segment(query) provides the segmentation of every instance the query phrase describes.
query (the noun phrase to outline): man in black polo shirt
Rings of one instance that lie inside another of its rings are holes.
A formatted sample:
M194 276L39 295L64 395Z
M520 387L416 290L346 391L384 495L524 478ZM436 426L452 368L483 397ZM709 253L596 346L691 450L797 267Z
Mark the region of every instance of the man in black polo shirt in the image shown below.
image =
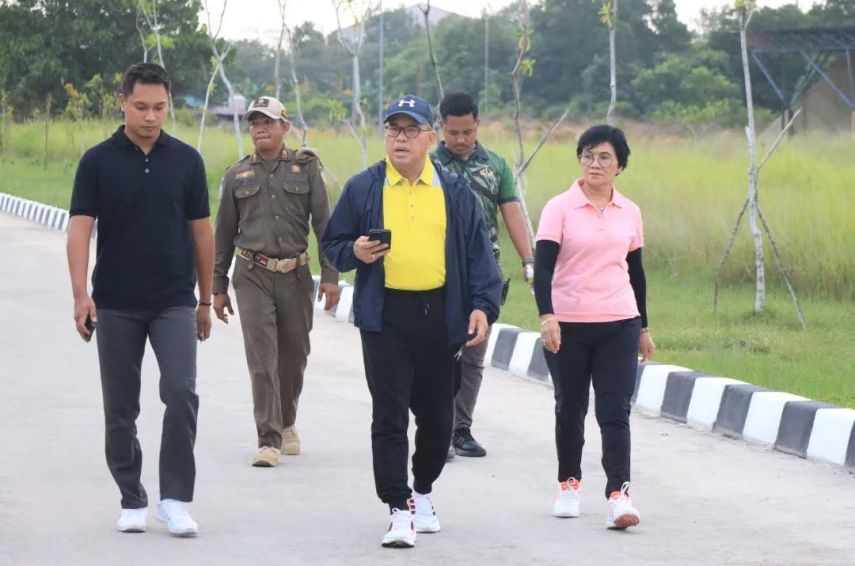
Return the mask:
M146 529L147 494L140 481L142 457L134 423L139 413L140 369L147 336L160 366L160 395L165 407L160 456L160 499L156 516L177 536L194 536L198 527L187 511L186 502L192 501L195 478L194 448L198 400L195 390L196 368L196 340L207 340L211 327L211 299L214 250L206 178L201 156L191 147L166 134L161 128L168 111L169 77L161 66L146 63L133 65L123 75L121 103L126 122L109 139L86 151L79 164L73 190L68 231L67 252L74 299L74 317L79 335L88 342L96 328L105 417L107 464L121 491L122 513L116 528L122 532L140 532ZM90 298L86 281L89 259L89 243L96 218L98 222L96 262L92 278L93 292ZM199 306L194 292L198 276Z

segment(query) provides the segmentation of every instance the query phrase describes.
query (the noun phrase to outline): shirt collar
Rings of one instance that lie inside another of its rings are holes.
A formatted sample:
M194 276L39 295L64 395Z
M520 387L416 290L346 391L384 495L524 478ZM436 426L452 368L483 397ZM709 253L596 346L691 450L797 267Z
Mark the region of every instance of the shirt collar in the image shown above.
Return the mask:
M464 159L451 152L447 147L444 141L441 141L438 146L437 151L437 155L440 161L443 165L447 165L450 161L457 160L462 162L473 161L488 161L489 159L486 151L480 143L476 141L475 149L468 159Z
M570 205L574 208L582 208L588 205L592 205L583 191L581 186L585 183L583 179L577 179L569 189ZM608 206L614 205L619 208L626 206L626 199L613 185L612 190L612 198Z
M250 158L250 164L256 164L262 161L264 159L255 152L254 151ZM279 160L287 160L289 155L287 148L283 145L281 153L280 152Z
M119 147L127 147L135 145L128 137L124 130L126 126L120 125L111 137L112 142ZM159 136L155 142L154 146L169 145L172 138L165 131L161 130Z
M414 186L420 184L430 186L434 186L434 179L435 171L429 158L426 157L424 166ZM393 186L402 185L405 179L397 169L395 169L388 156L386 158L386 179L388 185Z

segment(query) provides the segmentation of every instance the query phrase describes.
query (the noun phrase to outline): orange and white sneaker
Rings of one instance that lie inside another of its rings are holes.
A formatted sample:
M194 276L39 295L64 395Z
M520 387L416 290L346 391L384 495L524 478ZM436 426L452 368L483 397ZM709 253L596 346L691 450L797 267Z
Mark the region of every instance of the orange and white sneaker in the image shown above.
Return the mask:
M636 526L640 523L640 515L637 509L633 506L628 493L630 483L625 481L619 491L614 491L610 493L608 503L607 528L612 529L624 529L629 527Z
M553 516L560 518L576 518L580 516L580 502L581 486L579 481L572 477L567 480L559 483L558 491L553 506Z

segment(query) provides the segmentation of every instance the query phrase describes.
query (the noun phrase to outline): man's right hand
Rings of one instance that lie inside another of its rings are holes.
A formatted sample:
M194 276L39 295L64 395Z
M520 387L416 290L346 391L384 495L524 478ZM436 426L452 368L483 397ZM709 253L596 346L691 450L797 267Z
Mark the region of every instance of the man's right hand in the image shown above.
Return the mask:
M364 263L368 264L372 263L388 254L390 250L387 244L380 243L376 240L369 240L368 236L361 236L354 241L353 250L356 257Z
M228 293L218 293L213 296L213 307L217 318L227 324L228 324L228 314L234 315L234 311L232 307Z
M79 298L75 299L74 306L74 318L76 325L76 330L83 340L88 342L92 336L92 332L86 328L86 322L88 317L93 323L97 322L97 315L96 306L90 295L86 295Z

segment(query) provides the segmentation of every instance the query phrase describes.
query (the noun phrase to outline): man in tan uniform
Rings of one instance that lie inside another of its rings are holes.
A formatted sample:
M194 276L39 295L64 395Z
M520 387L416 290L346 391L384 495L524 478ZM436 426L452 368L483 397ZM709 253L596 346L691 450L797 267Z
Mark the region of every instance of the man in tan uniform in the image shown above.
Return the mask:
M271 467L278 464L280 453L295 455L300 453L300 442L294 425L307 357L310 350L309 333L312 327L314 286L308 263L309 221L317 237L323 233L330 215L329 198L321 174L320 160L312 149L291 150L284 146L284 137L290 128L286 110L277 99L264 96L253 101L245 114L256 151L228 169L223 178L216 228L216 253L214 273L214 310L219 319L227 323L229 314L234 314L228 293L229 271L233 256L237 256L233 278L252 386L254 413L258 437L258 450L252 462L253 467ZM330 309L339 299L338 274L323 254L319 254L322 268L318 299L325 297L325 308Z

